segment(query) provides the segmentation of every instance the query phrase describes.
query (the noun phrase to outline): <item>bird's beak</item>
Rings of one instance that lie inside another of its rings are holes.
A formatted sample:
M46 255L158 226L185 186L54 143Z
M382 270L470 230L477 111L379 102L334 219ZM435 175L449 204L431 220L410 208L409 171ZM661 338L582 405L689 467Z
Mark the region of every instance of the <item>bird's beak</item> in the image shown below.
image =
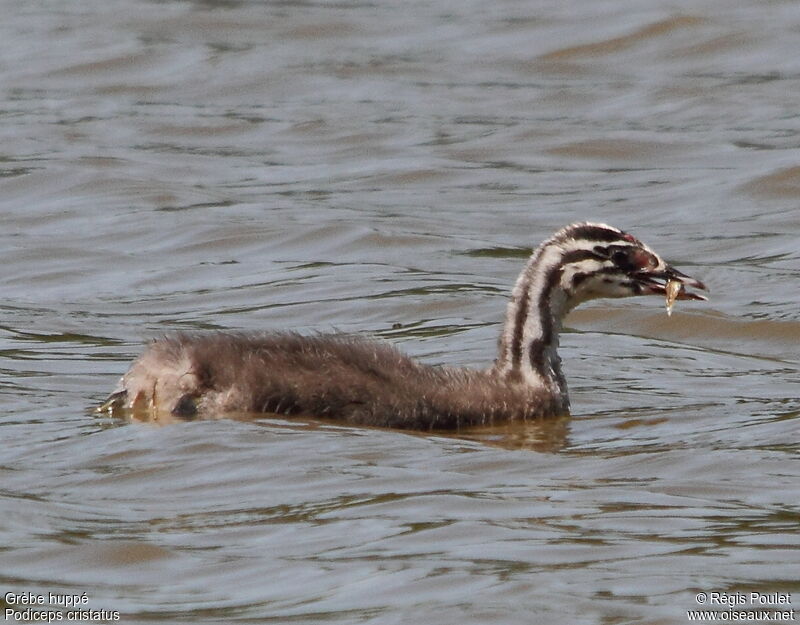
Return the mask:
M637 281L643 288L642 294L652 294L665 296L668 282L678 282L681 286L675 299L684 300L698 300L705 301L709 298L703 295L687 290L686 287L708 291L708 289L704 283L687 275L671 266L667 265L664 270L655 272L641 271L634 275Z

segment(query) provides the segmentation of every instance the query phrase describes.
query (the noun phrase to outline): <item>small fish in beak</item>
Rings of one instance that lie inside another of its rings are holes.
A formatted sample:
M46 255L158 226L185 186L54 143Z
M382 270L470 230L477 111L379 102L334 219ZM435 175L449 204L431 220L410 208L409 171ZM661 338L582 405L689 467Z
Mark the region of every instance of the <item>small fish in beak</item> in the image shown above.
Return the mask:
M673 304L681 292L686 290L680 281L670 279L667 283L665 289L666 309L669 317L670 315L671 317Z
M695 300L704 301L708 299L704 296L686 289L686 287L703 290L708 290L704 283L681 272L668 264L665 269L660 271L641 271L636 274L636 278L643 289L644 294L662 295L665 297L667 313L671 316L673 304L677 300Z

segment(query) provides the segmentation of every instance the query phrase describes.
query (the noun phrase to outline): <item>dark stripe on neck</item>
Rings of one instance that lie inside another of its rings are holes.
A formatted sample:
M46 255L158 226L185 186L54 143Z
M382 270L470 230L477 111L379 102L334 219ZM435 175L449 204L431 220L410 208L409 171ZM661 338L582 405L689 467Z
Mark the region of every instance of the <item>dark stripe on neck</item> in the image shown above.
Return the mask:
M512 374L516 375L520 372L522 359L524 329L532 306L536 306L539 317L541 335L531 340L529 347L529 360L532 367L542 378L547 378L545 351L553 340L553 314L550 308L550 297L553 290L559 283L564 267L569 264L589 260L607 260L604 255L588 249L576 249L562 253L557 263L550 267L544 275L542 285L535 302L531 301L531 286L540 269L538 263L545 254L542 249L526 272L526 277L521 287L514 322L513 336L509 348ZM571 236L606 242L619 240L619 235L604 229L585 225L570 232ZM601 236L585 236L588 234ZM614 235L613 239L607 235Z
M545 370L545 344L543 339L533 339L529 346L529 358L531 367L544 379L546 379Z
M522 286L517 304L517 308L514 323L514 330L511 345L510 344L511 368L512 372L518 372L520 367L522 350L523 329L528 317L528 303L530 292L531 277L528 275Z
M553 290L560 280L564 264L564 259L572 254L578 255L581 250L565 254L562 261L547 272L543 288L536 303L540 320L541 335L531 340L529 347L529 358L532 368L539 374L542 379L547 379L545 350L550 346L553 340L553 314L549 301Z
M522 288L515 319L514 333L511 346L511 372L520 372L523 348L524 328L530 313L529 306L535 305L539 316L541 336L533 338L529 346L529 360L535 371L545 378L545 362L544 351L551 343L553 339L553 320L549 302L550 295L560 279L564 263L596 257L592 252L581 250L564 253L558 263L549 268L544 277L542 287L535 302L531 301L531 273L536 274L536 264L532 267Z

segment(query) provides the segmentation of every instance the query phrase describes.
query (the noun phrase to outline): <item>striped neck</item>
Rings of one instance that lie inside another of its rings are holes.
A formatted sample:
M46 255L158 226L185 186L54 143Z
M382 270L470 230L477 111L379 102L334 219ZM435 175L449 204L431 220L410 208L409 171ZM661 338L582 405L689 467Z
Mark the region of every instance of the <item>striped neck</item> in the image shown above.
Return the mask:
M521 383L548 391L552 396L561 398L564 408L568 407L566 380L561 369L561 361L557 351L563 318L571 308L568 294L560 284L566 251L552 239L542 244L531 257L517 280L507 309L505 323L500 342L499 356L494 368L497 374L514 383Z
M565 227L543 243L534 252L517 280L507 311L498 357L492 372L512 384L520 384L543 391L564 409L568 408L567 388L557 351L563 318L573 308L584 301L600 298L616 298L650 294L664 295L669 280L705 289L703 284L677 271L634 236L605 224L582 222ZM703 299L698 295L687 294L685 299Z

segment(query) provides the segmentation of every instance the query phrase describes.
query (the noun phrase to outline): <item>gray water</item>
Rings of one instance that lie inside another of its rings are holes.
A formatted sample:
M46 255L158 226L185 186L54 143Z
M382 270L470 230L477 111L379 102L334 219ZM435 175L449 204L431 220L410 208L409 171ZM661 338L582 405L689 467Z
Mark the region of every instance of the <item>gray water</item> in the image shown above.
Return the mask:
M800 470L797 457L800 410L800 5L787 1L430 2L32 1L5 4L0 25L0 545L0 586L7 609L14 593L87 595L85 608L118 612L123 623L686 623L688 610L731 606L698 603L696 593L788 593L791 609L800 608ZM669 318L660 298L598 302L572 313L560 348L571 390L572 417L519 431L448 437L342 427L305 420L219 420L155 426L91 414L147 340L174 329L284 329L359 332L383 338L427 362L480 367L492 361L509 290L529 250L560 226L589 218L627 229L712 289L710 303L679 302Z

